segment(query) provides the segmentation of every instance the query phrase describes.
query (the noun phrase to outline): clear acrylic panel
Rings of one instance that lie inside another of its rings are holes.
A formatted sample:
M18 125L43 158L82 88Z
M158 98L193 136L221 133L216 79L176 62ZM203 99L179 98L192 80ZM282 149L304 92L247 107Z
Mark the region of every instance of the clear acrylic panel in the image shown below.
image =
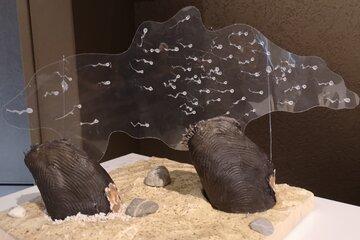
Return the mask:
M120 54L83 54L66 57L39 70L26 88L3 107L2 112L4 118L10 126L27 129L24 123L29 114L39 114L41 131L47 131L48 139L67 138L98 160L105 152L111 133L121 131L137 138L151 137L160 139L173 149L186 150L182 142L183 135L188 126L199 121L222 115L232 117L243 123L244 128L250 121L274 111L301 112L317 106L335 109L353 108L359 104L359 96L346 88L344 80L340 76L329 69L321 58L312 56L299 56L283 49L273 43L257 30L248 25L236 24L212 32L203 25L199 11L192 6L183 9L166 22L144 22L138 29L128 50ZM36 96L39 102L38 106L27 105L19 106L19 99L26 97ZM38 125L29 127L35 129Z

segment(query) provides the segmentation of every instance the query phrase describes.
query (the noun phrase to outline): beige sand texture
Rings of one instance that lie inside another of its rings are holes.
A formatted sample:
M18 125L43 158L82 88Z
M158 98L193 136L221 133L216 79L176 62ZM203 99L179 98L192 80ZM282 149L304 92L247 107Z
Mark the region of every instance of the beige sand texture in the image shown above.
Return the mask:
M123 240L134 239L150 240L201 239L219 240L229 239L233 240L240 239L254 240L267 239L282 239L314 206L314 197L312 193L306 190L289 186L285 184L276 185L277 203L273 208L265 212L252 214L231 214L214 210L202 195L200 181L193 167L187 164L182 164L165 159L153 158L147 161L142 161L118 169L110 173L116 184L123 194L122 200L126 205L135 197L145 198L157 202L160 207L156 213L142 218L131 218L122 214L117 218L101 222L86 222L73 220L55 224L44 215L44 207L41 200L23 205L27 211L27 217L20 219L9 218L6 213L0 213L0 228L15 238L21 240L29 239L38 240L94 239L109 240L119 239ZM149 170L158 165L163 165L168 168L173 182L164 188L155 188L144 185L143 180ZM250 222L259 217L265 217L273 223L275 231L272 235L266 237L252 230L248 226Z

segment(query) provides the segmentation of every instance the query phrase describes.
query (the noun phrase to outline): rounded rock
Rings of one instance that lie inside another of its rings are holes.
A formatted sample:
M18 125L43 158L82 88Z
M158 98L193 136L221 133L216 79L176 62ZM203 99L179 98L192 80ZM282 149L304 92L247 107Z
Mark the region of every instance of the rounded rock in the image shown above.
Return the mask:
M134 198L136 199L133 199L127 208L125 212L125 214L133 217L141 217L154 213L159 209L159 205L156 203L152 201L144 199L138 198Z
M144 184L154 187L163 187L171 183L170 173L169 173L168 169L164 166L158 166L156 167L150 171L148 173L145 179L144 180Z
M273 224L270 221L265 218L259 218L257 219L256 219L249 224L249 227L253 230L263 235L268 236L272 234L273 234L274 230Z

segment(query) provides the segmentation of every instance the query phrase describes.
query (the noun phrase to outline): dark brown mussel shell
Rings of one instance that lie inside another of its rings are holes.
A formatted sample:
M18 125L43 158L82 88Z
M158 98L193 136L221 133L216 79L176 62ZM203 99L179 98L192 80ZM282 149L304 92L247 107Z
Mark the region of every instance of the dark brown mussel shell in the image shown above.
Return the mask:
M274 206L276 202L275 194L270 183L273 179L274 170L272 164L267 157L241 130L242 125L234 119L226 117L217 117L206 121L202 121L193 126L191 126L186 135L186 140L191 154L192 162L200 178L203 188L204 194L212 206L216 209L227 212L236 213L250 213L264 211Z
M25 163L32 174L39 189L47 211L52 219L62 219L80 213L87 215L91 215L99 213L107 213L111 211L109 202L105 193L105 190L113 181L106 171L97 162L93 161L83 152L66 140L56 140L44 144L33 146L29 152L25 155Z

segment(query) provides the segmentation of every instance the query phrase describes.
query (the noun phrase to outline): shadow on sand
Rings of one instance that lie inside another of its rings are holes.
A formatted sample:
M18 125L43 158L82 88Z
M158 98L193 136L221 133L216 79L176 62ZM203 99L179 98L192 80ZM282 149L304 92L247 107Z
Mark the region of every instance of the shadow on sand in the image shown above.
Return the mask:
M170 171L170 176L172 181L170 185L165 186L165 189L177 192L183 195L191 195L195 197L200 198L206 201L208 200L204 197L202 190L202 186L199 178L197 174L197 173L181 170L172 170L174 171Z

